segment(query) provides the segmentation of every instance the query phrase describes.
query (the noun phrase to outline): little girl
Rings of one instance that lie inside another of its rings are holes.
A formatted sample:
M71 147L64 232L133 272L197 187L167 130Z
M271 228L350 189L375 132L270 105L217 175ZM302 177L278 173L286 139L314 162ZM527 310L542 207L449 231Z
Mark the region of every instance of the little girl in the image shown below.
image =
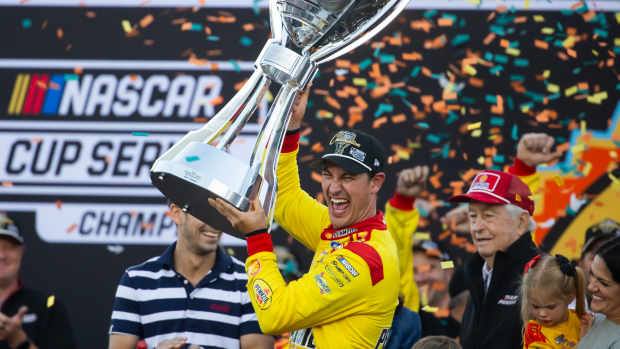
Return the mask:
M585 333L581 333L581 319L585 314L585 294L584 275L581 269L573 265L562 255L553 256L545 254L537 256L526 264L521 289L521 313L524 324L524 349L545 348L545 349L576 348L580 339ZM569 310L568 306L576 296L576 311Z

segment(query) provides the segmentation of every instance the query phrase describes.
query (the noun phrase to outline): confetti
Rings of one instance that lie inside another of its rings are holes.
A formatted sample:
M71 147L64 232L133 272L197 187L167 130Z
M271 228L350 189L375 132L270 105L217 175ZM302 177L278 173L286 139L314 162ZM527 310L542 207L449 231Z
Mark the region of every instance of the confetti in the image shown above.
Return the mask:
M136 131L132 132L132 135L135 136L149 136L149 134L145 132L134 132Z
M50 295L47 299L47 308L51 308L55 303L55 297L54 295Z
M194 162L199 160L199 157L197 156L187 156L186 159L187 162Z
M451 261L442 261L441 264L441 268L444 269L450 269L454 268L454 262L450 260Z

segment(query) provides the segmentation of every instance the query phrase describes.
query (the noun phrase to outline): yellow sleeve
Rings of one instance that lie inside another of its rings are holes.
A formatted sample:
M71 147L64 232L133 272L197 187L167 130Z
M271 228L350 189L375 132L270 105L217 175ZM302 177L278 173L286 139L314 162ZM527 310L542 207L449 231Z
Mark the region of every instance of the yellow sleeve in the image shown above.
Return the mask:
M395 193L395 198L386 203L385 212L385 216L387 227L397 246L399 259L400 279L400 292L404 298L404 306L416 312L419 312L420 302L419 291L414 281L413 268L413 255L412 251L413 243L413 235L417 229L419 218L419 212L414 208L407 209L401 205L397 205L393 200L399 196ZM401 207L397 208L392 203Z
M278 163L277 172L278 188L275 209L275 218L282 228L311 250L315 250L320 238L320 234L330 223L328 211L327 207L317 201L301 189L300 185L298 168L296 160L298 150L281 154Z
M360 312L368 308L368 294L372 293L372 282L369 267L361 257L346 249L339 249L314 264L309 271L299 279L286 284L277 267L275 253L264 251L251 255L246 261L246 270L248 274L247 288L262 331L266 334L278 334L295 330L314 327L341 319Z

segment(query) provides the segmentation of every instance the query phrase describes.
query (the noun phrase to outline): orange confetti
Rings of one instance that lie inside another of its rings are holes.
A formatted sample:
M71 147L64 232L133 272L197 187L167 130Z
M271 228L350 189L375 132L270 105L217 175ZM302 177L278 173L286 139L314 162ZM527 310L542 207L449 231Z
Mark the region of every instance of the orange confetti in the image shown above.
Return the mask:
M453 21L452 18L439 18L437 22L440 27L452 26L453 25Z
M378 128L380 127L387 122L387 117L383 116L384 117L377 118L373 123L372 127L374 128Z
M422 56L420 53L413 51L415 52L407 53L402 53L402 59L406 61L420 61L422 60Z
M549 48L549 44L547 42L540 40L535 40L534 43L535 47L546 50Z
M341 105L340 104L335 98L327 96L326 99L327 104L334 108L339 109L341 109Z
M314 171L312 171L311 174L311 178L315 181L319 183L323 182L322 181L322 176L316 172Z
M11 188L13 187L13 183L9 181L3 181L2 184L3 187Z
M182 24L181 29L183 31L187 31L191 30L192 26L192 22L186 22Z
M144 28L150 25L154 20L154 19L153 15L149 14L147 15L141 19L139 23L140 27Z
M73 223L75 224L73 224L67 228L66 233L70 233L74 231L77 227L77 224Z
M57 37L60 39L62 39L64 35L63 29L62 28L58 28L56 32Z
M316 142L311 148L311 150L318 153L322 153L324 151L324 147L320 144L322 143Z
M82 74L83 72L83 68L81 67L74 67L74 70L73 70L75 74Z
M424 32L429 33L431 28L433 27L433 24L424 18L423 20L411 21L410 23L410 27L415 30L423 30Z
M486 45L488 45L495 39L496 35L495 33L490 33L484 38L483 43Z
M391 121L396 124L397 123L405 122L406 121L406 117L405 114L399 114L392 117Z
M56 205L58 209L61 209L62 205L62 202L59 200L57 200Z
M222 96L221 95L219 96L210 102L211 105L216 106L222 103L223 103L224 100Z

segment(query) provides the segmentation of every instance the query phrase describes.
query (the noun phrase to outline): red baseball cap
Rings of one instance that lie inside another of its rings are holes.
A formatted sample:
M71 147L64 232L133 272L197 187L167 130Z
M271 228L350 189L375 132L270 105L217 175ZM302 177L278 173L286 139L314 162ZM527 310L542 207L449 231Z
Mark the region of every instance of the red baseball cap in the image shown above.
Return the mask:
M485 170L477 174L468 190L466 194L457 195L450 198L450 202L469 202L473 201L494 204L513 204L527 211L532 215L534 211L534 202L530 197L532 194L528 186L520 180L518 176L509 173L491 170Z

